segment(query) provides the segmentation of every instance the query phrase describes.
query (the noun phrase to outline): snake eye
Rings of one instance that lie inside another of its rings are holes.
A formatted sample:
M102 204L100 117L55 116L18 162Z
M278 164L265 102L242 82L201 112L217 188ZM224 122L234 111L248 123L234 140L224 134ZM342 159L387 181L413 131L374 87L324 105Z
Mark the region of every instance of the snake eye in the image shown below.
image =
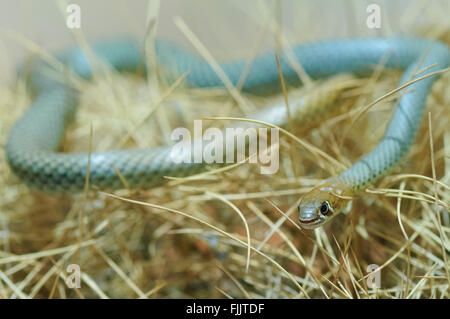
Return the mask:
M323 215L328 215L328 214L330 211L330 206L328 202L326 201L322 202L322 203L320 207L320 213Z

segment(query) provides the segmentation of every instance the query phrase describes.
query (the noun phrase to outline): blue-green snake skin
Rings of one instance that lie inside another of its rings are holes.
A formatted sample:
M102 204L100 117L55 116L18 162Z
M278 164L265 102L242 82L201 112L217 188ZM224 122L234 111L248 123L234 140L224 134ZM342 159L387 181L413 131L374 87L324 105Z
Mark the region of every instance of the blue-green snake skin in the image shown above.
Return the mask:
M7 160L14 173L25 183L44 191L79 191L84 188L88 165L88 153L60 153L56 151L67 127L73 118L78 103L79 91L67 83L67 72L59 72L60 76L49 75L50 65L40 60L30 73L30 85L36 94L32 104L12 128L6 147ZM344 73L367 73L385 58L385 67L404 69L400 85L419 76L414 73L428 67L420 76L449 67L449 51L446 45L436 41L418 38L375 38L371 39L350 39L326 41L295 46L293 50L295 57L312 79ZM408 92L402 96L383 138L373 150L335 179L354 189L360 188L381 175L397 163L412 145L422 119L426 99L436 76L432 76L408 86ZM118 189L125 188L115 169L119 171L131 188L147 188L159 185L166 181L163 176L184 177L204 171L208 163L175 164L170 157L171 146L162 146L157 148L116 150L91 153L89 185L102 189ZM158 63L172 81L190 69L186 82L193 87L207 88L224 86L221 80L206 61L167 42L156 39L155 50ZM97 56L119 71L134 71L144 65L141 49L133 40L117 40L92 46L92 50ZM279 86L279 73L273 51L256 56L241 90L254 92L269 87ZM90 78L91 72L88 60L79 48L59 54L57 58L82 78ZM220 63L223 71L234 85L238 83L247 61ZM282 54L280 60L282 73L290 84L300 83L297 74Z

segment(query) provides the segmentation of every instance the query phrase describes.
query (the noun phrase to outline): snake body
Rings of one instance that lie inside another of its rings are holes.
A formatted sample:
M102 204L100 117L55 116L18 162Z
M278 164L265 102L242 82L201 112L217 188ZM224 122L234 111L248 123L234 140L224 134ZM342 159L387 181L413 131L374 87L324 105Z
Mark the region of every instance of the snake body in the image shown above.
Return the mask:
M6 147L7 158L12 171L24 182L43 191L81 191L85 184L89 158L88 153L60 153L56 151L77 107L79 92L73 85L68 84L66 71L55 72L54 68L44 61L39 61L30 74L30 85L37 94L32 104L12 128ZM432 76L410 85L407 93L402 96L382 140L372 151L339 175L328 180L324 184L305 195L299 207L301 226L312 228L322 224L340 211L347 201L346 197L380 176L397 163L412 145L422 118L426 99L436 76ZM399 85L418 77L448 67L449 61L449 51L446 45L436 41L418 38L375 38L371 39L350 39L326 41L299 45L292 48L293 55L312 79L344 73L367 73L382 60L388 68L404 69ZM205 170L207 163L174 163L169 156L171 149L170 145L154 148L104 151L90 154L89 183L101 189L115 189L124 188L119 172L131 188L147 188L159 185L165 180L163 176L185 177ZM204 88L225 86L218 75L206 61L166 41L156 40L154 45L158 64L172 81L189 70L186 81L191 86ZM136 42L124 39L93 45L92 50L95 55L119 71L134 71L144 65L143 57ZM279 86L279 71L272 51L256 56L252 63L242 87L243 91L259 92ZM89 60L81 49L75 48L58 55L57 59L81 78L91 78L92 72ZM220 63L221 68L232 84L236 85L245 69L247 60ZM280 66L285 80L293 85L301 81L283 53L280 58ZM420 75L416 74L418 70L425 70Z

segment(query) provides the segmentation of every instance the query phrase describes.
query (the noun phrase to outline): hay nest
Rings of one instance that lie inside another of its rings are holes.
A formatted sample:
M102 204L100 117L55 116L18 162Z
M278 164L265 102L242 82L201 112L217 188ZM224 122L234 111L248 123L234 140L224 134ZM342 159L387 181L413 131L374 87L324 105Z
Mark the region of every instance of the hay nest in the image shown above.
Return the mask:
M450 103L449 85L450 75L447 71L433 86L420 131L414 145L400 165L353 201L350 214L338 216L329 226L312 231L303 231L295 224L298 201L302 194L334 172L323 168L331 165L325 161L318 163L316 155L281 133L280 168L275 175L261 175L257 165L247 163L224 171L214 172L199 180L178 180L150 190L116 192L113 197L94 191L77 195L43 194L27 188L10 171L2 151L0 155L0 297L69 298L95 298L104 297L127 298L147 297L154 298L266 297L271 298L375 298L382 297L447 298L450 280L448 267L449 229L448 210L438 203L449 203L450 163L449 107ZM102 150L120 147L147 147L167 143L172 129L179 126L191 127L194 119L207 116L229 116L244 117L250 112L283 98L283 94L267 97L240 95L250 109L245 109L225 90L195 90L180 86L171 91L155 78L147 80L138 76L112 73L110 77L84 83L82 100L76 121L67 133L64 143L64 151L86 150L91 140L89 127L93 127L92 150ZM400 73L380 67L369 77L355 80L351 88L344 89L333 102L343 106L339 113L319 120L299 136L345 165L349 165L373 148L383 133L392 113L394 96L375 105L354 123L355 112L396 87ZM0 89L0 138L3 146L11 126L28 106L31 100L23 80ZM65 282L70 273L66 267L76 263L82 271L81 288L69 289ZM368 265L380 265L381 287L377 289L367 285ZM309 94L305 88L289 88L289 101ZM332 78L313 84L317 86L339 84L340 78ZM450 45L450 32L439 35L440 40ZM208 120L204 126L227 125ZM252 250L247 249L248 234ZM133 203L119 198L133 199Z

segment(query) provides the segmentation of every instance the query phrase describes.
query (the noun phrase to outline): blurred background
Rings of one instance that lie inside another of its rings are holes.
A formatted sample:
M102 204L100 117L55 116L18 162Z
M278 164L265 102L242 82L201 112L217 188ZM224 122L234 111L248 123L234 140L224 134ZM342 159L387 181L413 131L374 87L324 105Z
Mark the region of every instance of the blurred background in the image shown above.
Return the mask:
M4 35L5 30L14 31L50 51L74 43L73 30L66 27L66 19L68 14L65 10L69 4L78 4L81 10L81 32L90 40L121 35L131 35L140 38L144 36L149 15L158 14L157 36L171 39L187 47L191 46L189 42L173 21L178 15L214 55L219 60L248 56L257 43L262 50L273 45L275 37L274 21L282 27L283 36L293 43L323 38L357 36L382 36L400 34L416 34L419 29L439 19L442 26L449 29L449 0L352 1L346 0L331 1L327 0L310 1L284 0L232 0L228 1L214 0L166 0L162 1L136 0L127 1L117 0L84 0L70 1L48 0L35 1L31 0L0 0L0 11L0 79L3 83L10 81L15 73L15 66L28 52L14 40ZM371 4L379 4L381 16L380 28L368 28L366 22L368 16L367 7Z

